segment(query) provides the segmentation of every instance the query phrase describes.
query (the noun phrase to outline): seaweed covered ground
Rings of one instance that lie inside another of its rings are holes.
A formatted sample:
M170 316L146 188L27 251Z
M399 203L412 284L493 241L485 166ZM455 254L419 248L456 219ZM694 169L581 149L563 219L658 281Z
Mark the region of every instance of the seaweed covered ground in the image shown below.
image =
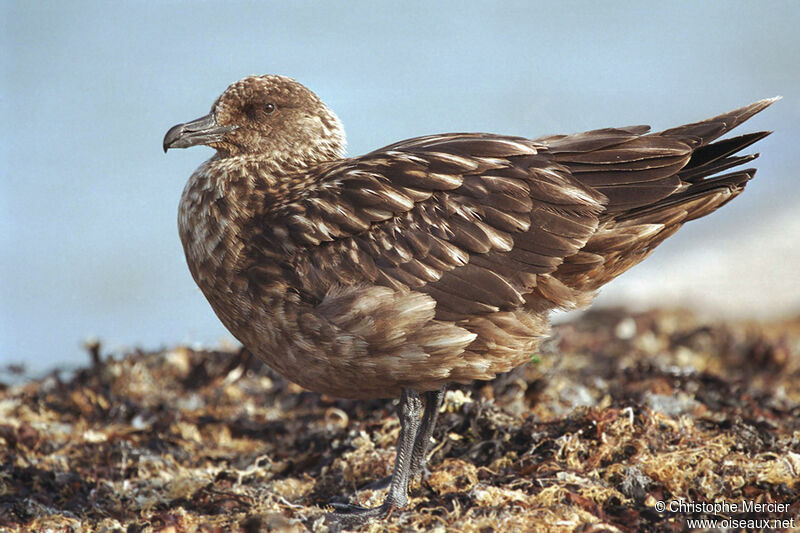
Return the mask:
M695 519L717 519L717 530L800 530L800 318L768 322L714 322L685 311L654 311L636 314L601 309L554 328L554 337L529 364L492 382L453 387L447 394L430 457L430 477L412 484L409 506L383 523L366 526L365 531L515 531L638 532L713 529L714 523L691 523ZM307 392L277 376L244 351L200 351L182 347L151 353L139 352L110 357L97 345L91 347L91 365L69 376L57 374L21 385L0 385L0 531L207 532L322 531L326 502L353 500L365 505L377 505L385 493L367 487L390 472L399 428L392 401L344 401Z

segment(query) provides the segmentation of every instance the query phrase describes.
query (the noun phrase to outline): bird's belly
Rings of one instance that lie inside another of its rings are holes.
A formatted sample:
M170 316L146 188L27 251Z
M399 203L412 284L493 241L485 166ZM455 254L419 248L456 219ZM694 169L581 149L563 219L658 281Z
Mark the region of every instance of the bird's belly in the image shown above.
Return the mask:
M404 387L412 386L420 390L436 390L446 383L452 361L436 360L434 365L415 365L415 348L398 343L394 346L386 340L398 332L388 330L374 332L371 336L363 331L353 331L358 325L337 323L324 306L315 306L299 301L292 292L276 288L270 294L262 293L255 297L251 294L206 294L212 307L225 326L248 350L289 380L311 391L338 397L357 398L396 397Z
M450 382L493 378L497 373L507 371L527 360L546 327L540 320L534 320L523 335L493 334L491 320L482 317L479 322L459 325L434 319L435 303L428 295L373 286L353 288L328 296L318 306L301 301L293 291L277 284L261 293L204 291L220 320L246 348L283 376L309 390L338 397L359 398L396 397L404 387L420 391L435 390ZM498 317L497 324L508 324L510 316ZM516 329L528 327L515 317ZM511 344L498 343L498 339L512 339ZM521 319L529 320L528 315L520 311Z

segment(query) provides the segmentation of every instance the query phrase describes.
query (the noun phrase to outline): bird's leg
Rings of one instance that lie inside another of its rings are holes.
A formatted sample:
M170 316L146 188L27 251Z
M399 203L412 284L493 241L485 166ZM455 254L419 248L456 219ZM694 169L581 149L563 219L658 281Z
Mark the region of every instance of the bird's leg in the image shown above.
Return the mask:
M415 447L415 440L420 424L421 400L417 391L413 389L403 389L398 410L401 427L398 441L396 458L388 494L381 506L374 508L366 508L356 505L332 504L336 512L326 515L326 522L336 528L340 527L349 528L360 526L373 518L385 518L392 510L403 508L407 503L407 491L412 457Z
M445 387L435 391L430 391L425 393L425 407L421 424L415 438L414 446L411 458L410 479L415 479L417 475L422 475L424 480L429 473L426 466L428 449L431 443L431 438L438 418L438 414L444 398Z
M415 479L417 475L422 474L423 478L427 478L428 473L426 465L426 458L430 444L431 437L437 421L439 410L442 404L446 387L443 387L437 391L430 391L425 393L425 407L420 426L415 436L413 450L411 454L409 480ZM391 475L371 483L363 487L372 490L381 490L389 486L392 479Z

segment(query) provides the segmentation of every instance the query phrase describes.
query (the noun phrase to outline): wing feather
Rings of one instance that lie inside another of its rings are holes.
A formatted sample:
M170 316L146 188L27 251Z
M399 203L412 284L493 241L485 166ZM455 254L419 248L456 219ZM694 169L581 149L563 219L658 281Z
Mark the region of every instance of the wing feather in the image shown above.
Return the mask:
M255 288L274 279L277 270L307 300L319 302L342 285L379 284L399 291L423 291L435 299L438 319L461 320L522 307L537 311L583 303L596 288L639 261L683 223L712 211L738 194L754 171L748 170L712 177L720 172L755 158L733 154L767 135L761 132L712 143L717 138L771 103L763 101L708 120L650 135L648 126L612 128L532 140L481 133L432 135L399 142L360 157L327 163L288 178L280 200L265 205L258 235L247 236L252 267L246 267Z
M525 139L481 134L450 134L412 139L360 157L330 165L312 179L302 178L304 187L264 216L261 239L251 239L266 249L283 249L283 271L306 299L321 301L328 292L343 284L374 283L397 289L426 292L437 300L437 317L463 317L518 308L537 284L537 277L555 270L567 256L576 253L594 233L606 198L572 178L542 145Z

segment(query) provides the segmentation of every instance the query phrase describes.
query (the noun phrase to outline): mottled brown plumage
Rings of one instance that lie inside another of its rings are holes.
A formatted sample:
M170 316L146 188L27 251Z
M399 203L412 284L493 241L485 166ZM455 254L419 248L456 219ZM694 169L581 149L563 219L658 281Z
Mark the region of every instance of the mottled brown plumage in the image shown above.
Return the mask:
M725 171L757 157L734 155L768 133L758 133L712 142L774 101L767 100L700 122L649 135L647 126L610 129L536 139L472 133L441 134L406 140L356 158L344 158L344 133L336 116L309 90L288 77L248 77L230 86L213 105L210 115L169 130L164 148L208 144L218 151L191 176L180 203L179 229L190 271L222 322L246 347L291 380L313 391L354 398L407 396L407 391L439 391L447 382L490 378L526 362L547 330L547 314L552 310L589 304L598 288L640 261L685 222L706 215L741 193L755 169Z

